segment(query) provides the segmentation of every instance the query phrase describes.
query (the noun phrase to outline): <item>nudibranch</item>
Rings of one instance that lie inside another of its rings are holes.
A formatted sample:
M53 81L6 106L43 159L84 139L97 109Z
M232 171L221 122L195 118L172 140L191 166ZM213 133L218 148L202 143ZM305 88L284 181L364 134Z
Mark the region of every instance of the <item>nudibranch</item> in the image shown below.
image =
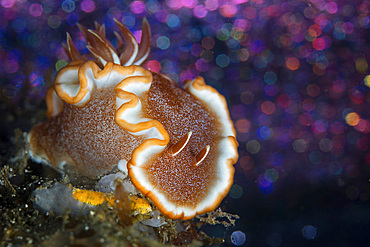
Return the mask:
M62 170L72 167L83 175L95 177L110 171L118 164L125 164L133 185L152 201L163 214L173 219L189 219L198 214L213 211L227 194L233 182L235 164L238 158L236 135L228 110L225 98L200 77L184 82L182 87L165 76L150 71L140 66L148 57L150 49L150 28L148 22L143 20L142 40L139 45L131 31L120 22L116 21L120 33L116 32L117 49L107 40L104 25L96 24L96 30L90 30L80 26L90 54L81 55L68 34L66 50L71 62L59 71L52 86L48 89L46 97L48 120L35 126L28 135L30 157L37 162L45 163Z

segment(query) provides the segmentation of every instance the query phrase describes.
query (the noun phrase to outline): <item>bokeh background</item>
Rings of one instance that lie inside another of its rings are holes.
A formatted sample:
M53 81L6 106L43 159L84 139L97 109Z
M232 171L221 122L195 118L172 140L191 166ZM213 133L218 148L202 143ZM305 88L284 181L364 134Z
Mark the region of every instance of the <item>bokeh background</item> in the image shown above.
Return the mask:
M45 93L59 69L67 64L68 59L62 46L66 38L66 32L70 33L78 49L83 53L87 52L82 34L77 27L77 22L93 29L95 21L106 26L108 38L116 45L114 17L128 26L140 41L142 20L145 16L151 25L152 37L152 51L145 67L153 71L167 74L180 83L200 75L225 96L229 104L230 113L236 127L240 158L236 166L235 183L221 206L226 211L241 216L235 227L227 229L214 227L207 230L212 234L226 239L225 246L234 246L230 238L233 231L241 231L247 236L243 246L365 246L370 243L370 136L370 78L369 73L370 51L370 1L336 1L314 0L309 1L247 0L169 0L165 1L57 0L0 0L0 77L1 111L9 113L1 122L1 153L5 155L15 127L27 132L40 117L32 114L45 109L44 99Z

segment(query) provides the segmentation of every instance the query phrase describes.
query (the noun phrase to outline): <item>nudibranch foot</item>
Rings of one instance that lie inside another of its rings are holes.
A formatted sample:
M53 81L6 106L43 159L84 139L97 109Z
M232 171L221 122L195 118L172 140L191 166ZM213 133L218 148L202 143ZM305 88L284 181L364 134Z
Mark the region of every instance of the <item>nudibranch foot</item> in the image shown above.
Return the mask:
M234 172L233 164L237 161L238 156L235 130L230 118L225 98L200 77L184 82L183 87L161 75L149 71L140 66L148 56L150 47L150 25L144 20L142 40L138 45L133 35L122 23L116 21L121 34L116 33L119 46L115 49L106 38L104 25L96 25L96 30L89 30L80 26L94 61L90 60L91 55L80 55L68 34L66 52L72 61L58 72L53 85L46 94L48 121L35 126L28 135L31 156L34 160L50 164L55 167L62 169L65 164L75 167L80 174L92 177L97 177L117 166L127 165L127 172L133 185L152 201L165 216L174 219L189 219L198 214L206 213L215 209L228 192L233 182Z

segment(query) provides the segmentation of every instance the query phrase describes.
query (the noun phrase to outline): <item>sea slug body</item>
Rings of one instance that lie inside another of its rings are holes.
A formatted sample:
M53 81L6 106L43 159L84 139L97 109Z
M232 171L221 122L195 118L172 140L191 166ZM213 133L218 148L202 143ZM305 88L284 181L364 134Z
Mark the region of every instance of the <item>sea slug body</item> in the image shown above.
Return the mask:
M116 20L120 33L115 33L119 45L115 49L106 38L104 25L96 25L96 31L79 26L85 37L90 54L82 56L74 46L71 37L67 35L67 52L72 62L59 71L52 86L47 92L46 99L48 120L35 126L28 135L29 153L35 161L45 163L62 170L72 168L82 175L93 177L97 177L112 170L119 163L127 166L127 170L133 185L154 202L160 211L167 216L174 219L190 219L196 215L214 210L227 194L233 182L235 164L238 158L237 145L234 127L229 115L225 98L200 77L184 82L182 87L164 76L149 71L140 66L148 57L150 49L150 30L148 22L144 20L143 25L142 40L139 46L130 30Z

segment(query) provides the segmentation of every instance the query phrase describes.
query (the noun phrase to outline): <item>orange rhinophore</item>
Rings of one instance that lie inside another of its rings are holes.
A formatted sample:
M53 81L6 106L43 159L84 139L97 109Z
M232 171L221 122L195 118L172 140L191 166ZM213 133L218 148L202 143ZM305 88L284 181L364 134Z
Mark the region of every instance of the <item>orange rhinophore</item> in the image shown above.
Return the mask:
M72 62L58 72L52 87L48 89L46 97L48 121L38 124L30 131L28 138L30 155L35 161L45 163L62 170L72 167L82 175L95 177L110 171L119 164L127 164L128 174L134 186L151 199L163 214L173 219L190 219L196 215L214 210L227 194L233 182L235 164L238 157L234 126L230 118L225 98L200 77L184 82L182 87L163 76L149 71L140 66L147 59L150 49L150 30L148 22L144 20L143 25L142 40L139 46L131 32L121 23L116 21L121 33L115 33L119 45L116 49L105 37L105 26L96 24L96 31L79 26L85 37L90 54L81 55L73 44L71 37L68 34L66 50Z

